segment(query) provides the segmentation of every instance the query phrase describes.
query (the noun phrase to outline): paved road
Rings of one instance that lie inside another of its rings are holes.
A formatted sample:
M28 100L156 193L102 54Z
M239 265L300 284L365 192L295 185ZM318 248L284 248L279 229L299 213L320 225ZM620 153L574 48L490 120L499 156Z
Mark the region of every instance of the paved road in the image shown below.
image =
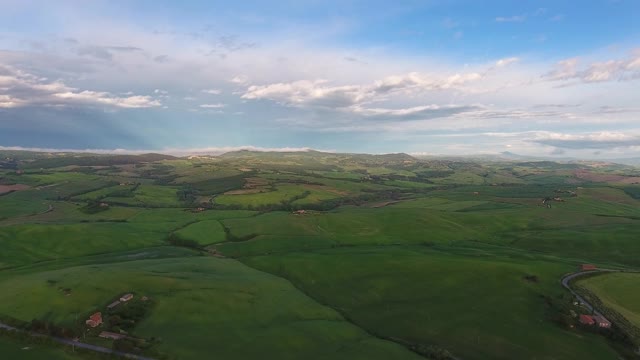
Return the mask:
M129 359L144 360L155 360L150 358L127 353L113 350L108 348L103 347L71 340L70 339L55 337L50 336L49 338L59 343L77 347L97 352L116 355L124 357ZM15 331L19 331L24 332L24 331L8 325L6 324L0 323L0 329ZM47 336L37 333L29 332L30 336L42 337Z
M583 271L569 274L565 276L561 279L562 286L569 290L577 299L581 303L590 311L594 313L595 315L604 316L588 302L581 296L574 291L569 285L570 281L576 278L589 274L599 273L606 272L617 272L617 270L599 269L600 270Z

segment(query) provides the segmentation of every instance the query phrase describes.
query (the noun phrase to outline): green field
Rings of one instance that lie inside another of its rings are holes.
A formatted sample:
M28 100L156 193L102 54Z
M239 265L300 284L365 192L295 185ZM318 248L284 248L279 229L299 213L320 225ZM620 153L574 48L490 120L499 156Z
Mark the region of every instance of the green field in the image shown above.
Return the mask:
M83 358L79 355L74 354L58 349L53 349L44 345L38 344L33 344L20 340L0 337L0 353L4 359L41 360L45 359L50 360L77 360Z
M618 165L575 163L417 159L405 154L375 155L309 152L279 153L241 151L214 157L178 158L153 154L134 156L44 154L0 151L5 158L14 156L21 172L0 168L0 184L29 186L0 197L0 319L30 328L42 322L108 348L114 343L97 337L98 332L123 322L104 307L126 291L151 298L151 307L127 327L130 336L145 340L145 346L130 350L161 359L334 359L539 359L631 359L629 347L616 332L597 332L581 327L571 313L582 312L558 280L585 262L608 268L636 270L640 269L640 203L636 185L601 181L603 174L635 176L637 169ZM638 275L623 273L592 277L578 282L637 327L639 322ZM85 358L87 354L70 355L60 349L0 336L0 358ZM105 324L87 333L84 319L97 309L105 313Z
M277 358L293 358L306 357L320 359L328 356L346 359L419 358L400 346L374 338L344 320L334 311L318 304L299 292L287 282L276 277L248 268L233 260L200 257L163 260L134 261L102 265L90 265L0 278L0 287L14 289L11 293L1 293L0 298L0 312L25 321L36 317L72 326L78 317L82 319L95 309L105 306L111 298L125 292L130 292L151 297L157 304L151 317L136 328L135 336L162 338L159 349L181 359L198 359L213 348L220 358L249 358L258 357L266 352ZM60 287L71 289L71 296L61 292Z
M222 225L218 220L205 220L188 225L188 226L177 231L174 234L183 239L194 241L202 245L207 245L222 242L226 240L226 234Z
M362 248L244 259L250 265L289 278L313 297L338 309L356 323L368 330L386 337L400 338L410 343L438 345L465 359L512 359L516 358L543 359L581 359L585 358L616 359L615 353L608 349L605 342L592 337L588 340L554 326L546 318L543 294L554 296L562 291L557 288L557 280L571 266L535 261L510 260L484 257L474 258L455 256L422 248ZM532 284L523 279L528 273L540 277L540 283Z

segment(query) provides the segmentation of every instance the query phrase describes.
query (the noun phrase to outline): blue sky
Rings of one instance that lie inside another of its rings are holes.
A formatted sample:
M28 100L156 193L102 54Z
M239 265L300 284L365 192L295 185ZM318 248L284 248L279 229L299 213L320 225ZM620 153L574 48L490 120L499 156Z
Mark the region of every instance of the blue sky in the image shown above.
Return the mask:
M551 1L466 1L444 0L402 1L203 1L0 1L0 148L142 151L159 151L175 153L217 152L246 147L260 149L307 149L376 153L395 152L460 155L509 151L528 155L591 158L640 157L640 2L632 0Z

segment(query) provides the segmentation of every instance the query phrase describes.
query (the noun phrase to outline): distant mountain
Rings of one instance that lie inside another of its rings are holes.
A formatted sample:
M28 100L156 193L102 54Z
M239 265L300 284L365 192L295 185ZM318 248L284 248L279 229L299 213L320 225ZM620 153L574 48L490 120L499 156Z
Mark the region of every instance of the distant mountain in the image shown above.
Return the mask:
M159 161L164 160L174 160L179 159L174 156L154 153L150 153L138 155L122 155L102 154L80 153L41 153L47 155L37 157L32 160L23 160L19 166L23 168L51 168L69 166L105 166L134 164Z

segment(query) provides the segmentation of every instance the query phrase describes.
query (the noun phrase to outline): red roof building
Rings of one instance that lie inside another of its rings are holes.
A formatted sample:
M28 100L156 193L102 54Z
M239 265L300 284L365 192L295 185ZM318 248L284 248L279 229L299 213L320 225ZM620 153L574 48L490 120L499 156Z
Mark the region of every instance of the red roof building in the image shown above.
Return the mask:
M596 265L590 264L582 264L581 266L581 270L584 271L596 270L597 269Z
M579 319L580 323L584 324L585 325L594 325L595 323L595 322L592 316L588 315L580 315Z
M102 316L101 312L99 312L92 314L90 317L85 323L89 326L93 328L94 328L102 324L103 323Z

